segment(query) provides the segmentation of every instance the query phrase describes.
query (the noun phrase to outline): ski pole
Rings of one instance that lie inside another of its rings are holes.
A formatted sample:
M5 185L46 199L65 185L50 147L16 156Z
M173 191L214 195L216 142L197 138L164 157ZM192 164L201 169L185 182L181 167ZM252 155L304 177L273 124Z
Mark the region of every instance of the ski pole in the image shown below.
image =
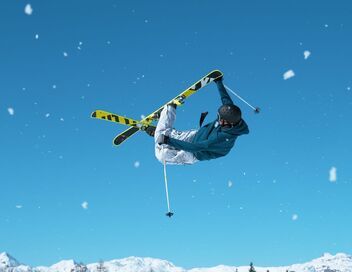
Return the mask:
M258 107L254 107L250 104L244 99L235 92L228 87L229 86L224 85L225 88L237 97L251 108L253 109L255 113L259 113L260 112L260 108Z
M168 189L168 184L166 168L166 161L164 157L163 160L164 175L165 187L166 195L168 211L166 214L170 219L173 214L170 209L170 205ZM162 154L163 152L164 154L163 150L164 151L162 146Z

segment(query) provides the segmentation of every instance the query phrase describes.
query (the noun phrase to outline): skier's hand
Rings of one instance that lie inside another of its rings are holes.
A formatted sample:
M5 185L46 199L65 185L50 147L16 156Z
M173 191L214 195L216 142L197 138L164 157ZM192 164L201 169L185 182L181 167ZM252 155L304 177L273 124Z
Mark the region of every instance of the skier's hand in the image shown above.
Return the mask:
M169 137L163 134L162 134L158 137L157 142L159 145L164 144L168 144L169 141Z
M215 83L220 82L224 81L223 80L223 76L220 77L214 80Z

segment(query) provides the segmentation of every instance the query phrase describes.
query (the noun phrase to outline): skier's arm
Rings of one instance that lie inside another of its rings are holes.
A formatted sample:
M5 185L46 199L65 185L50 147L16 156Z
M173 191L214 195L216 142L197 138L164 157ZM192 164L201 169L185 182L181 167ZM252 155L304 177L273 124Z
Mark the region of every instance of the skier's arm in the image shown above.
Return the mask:
M167 144L176 148L177 149L187 151L193 153L199 152L200 151L209 150L211 144L214 143L214 140L207 140L196 143L193 143L180 140L176 139L170 137Z
M220 81L216 81L216 83L218 90L220 94L221 100L223 105L229 105L234 104L231 98L225 88L223 84L222 80L218 80Z

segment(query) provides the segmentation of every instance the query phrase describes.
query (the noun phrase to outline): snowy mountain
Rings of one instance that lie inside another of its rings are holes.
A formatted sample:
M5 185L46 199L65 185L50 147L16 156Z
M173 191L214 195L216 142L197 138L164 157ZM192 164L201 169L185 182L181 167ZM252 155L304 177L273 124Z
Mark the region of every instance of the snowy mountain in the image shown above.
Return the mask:
M105 264L94 264L88 265L89 271L94 272L99 271L98 266L100 265L105 267L106 271L113 272L133 272L131 271L138 272L187 272L183 269L175 266L171 263L167 261L158 259L150 258L146 258L130 257L123 259L119 260L115 260L108 262L103 263Z
M18 266L21 264L18 261L11 256L5 252L0 254L0 267L5 266Z
M0 272L79 272L83 271L88 272L237 272L248 272L249 268L248 266L241 266L237 267L220 265L215 267L207 268L195 268L187 270L181 267L178 267L167 261L153 258L149 258L131 257L86 265L77 263L72 260L65 260L53 265L49 267L31 267L21 264L7 253L0 253ZM342 253L334 255L326 253L321 257L306 263L279 267L260 267L254 266L257 272L285 272L287 271L292 272L352 272L352 256Z
M32 272L33 270L28 266L26 266L21 264L14 258L7 253L5 252L1 253L0 254L0 272Z

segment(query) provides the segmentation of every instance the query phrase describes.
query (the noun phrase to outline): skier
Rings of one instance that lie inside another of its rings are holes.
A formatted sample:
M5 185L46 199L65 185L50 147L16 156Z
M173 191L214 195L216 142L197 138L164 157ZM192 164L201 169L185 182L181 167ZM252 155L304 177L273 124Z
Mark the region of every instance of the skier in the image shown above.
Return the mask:
M235 105L226 90L223 84L223 77L215 80L222 101L222 105L218 110L218 118L212 122L202 126L199 130L179 131L173 129L173 125L176 118L176 104L172 103L164 107L161 113L156 129L151 128L146 130L149 135L154 136L155 146L155 154L158 160L163 163L174 164L192 164L199 161L213 159L227 155L233 147L238 136L249 133L248 127L246 123L242 118L240 108Z

